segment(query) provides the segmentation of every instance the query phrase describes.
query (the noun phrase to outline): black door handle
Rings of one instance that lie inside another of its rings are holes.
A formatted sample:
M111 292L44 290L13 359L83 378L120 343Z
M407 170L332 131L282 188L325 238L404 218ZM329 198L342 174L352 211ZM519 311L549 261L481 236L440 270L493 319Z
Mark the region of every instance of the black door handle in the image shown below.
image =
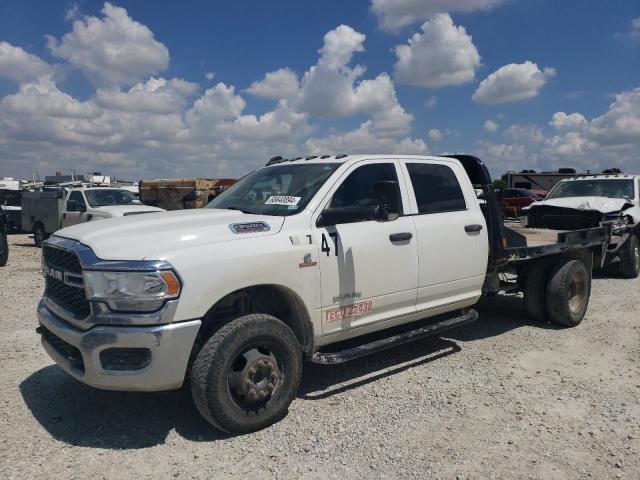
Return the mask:
M473 225L466 225L465 228L465 232L469 233L478 232L482 230L483 226L479 224L475 224Z
M390 241L394 242L401 241L406 241L411 239L412 237L412 233L408 232L402 232L404 233L400 233L390 234L389 237Z

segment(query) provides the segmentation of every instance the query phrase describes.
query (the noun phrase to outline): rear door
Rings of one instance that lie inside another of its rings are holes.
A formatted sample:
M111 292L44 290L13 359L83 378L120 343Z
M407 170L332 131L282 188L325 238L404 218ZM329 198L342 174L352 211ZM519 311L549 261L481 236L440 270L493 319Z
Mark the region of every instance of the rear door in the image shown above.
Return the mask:
M414 223L410 217L404 216L409 207L407 193L397 161L386 160L355 164L339 180L314 214L312 228L315 239L320 248L319 265L321 274L322 328L324 334L338 332L415 312L418 266ZM371 214L378 200L376 190L381 184L385 188L389 214L386 221L373 220ZM347 214L328 225L318 227L318 218L329 209L342 209L348 213L351 208L356 214Z
M467 306L476 302L480 298L488 261L488 239L486 223L472 186L461 164L453 161L421 161L407 160L402 162L404 174L408 184L411 207L410 213L416 229L419 265L417 303L418 311L453 305Z

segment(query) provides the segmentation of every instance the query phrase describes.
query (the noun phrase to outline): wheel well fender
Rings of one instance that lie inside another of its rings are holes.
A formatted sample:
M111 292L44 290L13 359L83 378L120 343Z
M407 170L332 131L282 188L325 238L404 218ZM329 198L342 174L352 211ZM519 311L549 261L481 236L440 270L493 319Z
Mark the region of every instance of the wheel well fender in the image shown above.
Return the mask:
M238 317L250 314L259 313L272 315L285 323L293 332L297 338L303 352L308 355L313 354L313 340L314 336L313 325L308 309L300 296L290 288L281 285L267 284L243 287L225 295L214 303L203 317L202 324L196 343L200 343L197 349L214 333L224 325Z

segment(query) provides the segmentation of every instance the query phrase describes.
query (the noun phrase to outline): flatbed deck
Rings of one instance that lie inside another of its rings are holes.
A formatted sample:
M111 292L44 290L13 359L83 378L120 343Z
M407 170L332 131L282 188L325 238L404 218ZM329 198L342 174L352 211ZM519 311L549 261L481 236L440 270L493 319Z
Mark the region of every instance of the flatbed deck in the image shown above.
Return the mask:
M555 230L526 227L519 222L505 222L504 225L509 246L505 249L511 262L523 261L539 257L564 253L585 248L601 247L603 255L606 250L610 235L607 227L599 227L581 230Z

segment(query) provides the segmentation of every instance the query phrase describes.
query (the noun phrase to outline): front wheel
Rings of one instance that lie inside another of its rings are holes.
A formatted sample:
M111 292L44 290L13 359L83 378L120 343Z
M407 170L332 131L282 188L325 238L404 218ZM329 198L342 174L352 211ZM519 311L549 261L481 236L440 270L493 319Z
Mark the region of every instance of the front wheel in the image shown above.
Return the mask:
M581 323L587 310L591 288L591 274L584 262L577 260L559 261L551 273L547 286L546 299L547 312L551 321L564 326L576 326Z
M640 241L636 235L631 235L629 238L621 248L620 255L620 260L618 264L619 275L624 278L637 278L640 274Z
M191 391L196 408L205 419L218 429L233 433L246 433L258 430L277 422L287 414L288 407L295 397L300 381L302 366L301 350L298 341L289 327L275 317L262 314L253 314L238 318L224 326L207 341L196 357L191 370Z
M43 225L39 223L37 223L33 228L33 234L34 242L36 247L40 248L42 247L42 243L46 240L47 236L45 231Z

